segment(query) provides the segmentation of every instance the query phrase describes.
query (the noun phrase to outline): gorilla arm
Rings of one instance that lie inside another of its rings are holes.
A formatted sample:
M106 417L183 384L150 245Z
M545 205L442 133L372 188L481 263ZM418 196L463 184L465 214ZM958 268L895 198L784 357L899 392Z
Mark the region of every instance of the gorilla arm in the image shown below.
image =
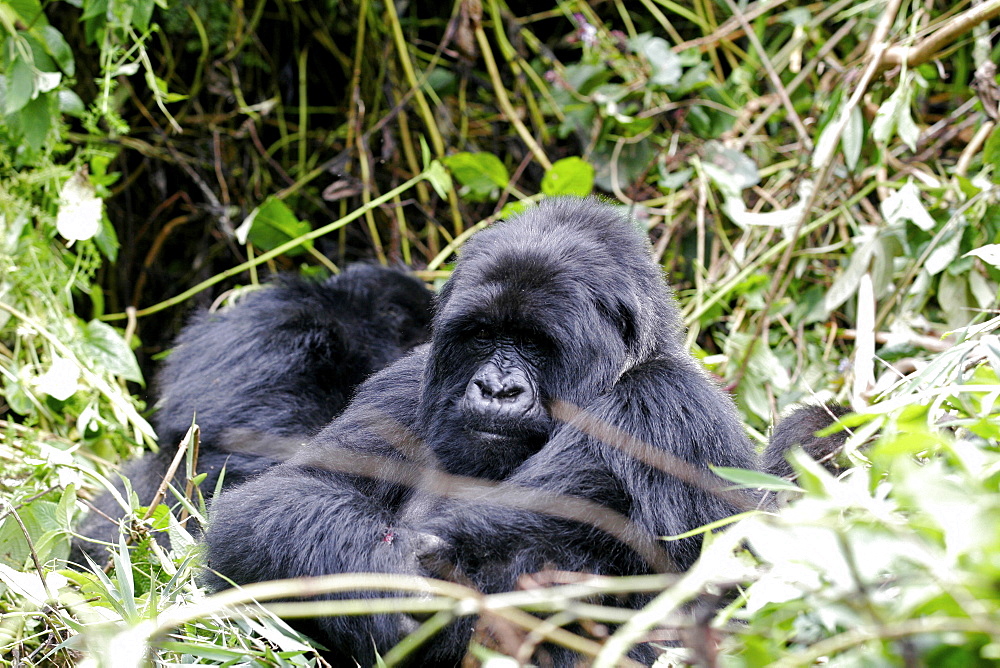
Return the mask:
M709 471L709 465L756 468L755 453L742 428L730 399L717 390L691 360L686 357L648 362L626 373L611 391L583 409L556 403L552 407L553 416L562 422L542 449L496 489L484 489L472 503L455 501L428 528L448 544L447 555L425 555L425 562L456 557L458 566L488 592L513 588L520 575L546 568L587 571L604 574L625 574L688 568L700 553L700 537L658 544L659 537L680 534L753 506L757 500L749 494L724 491L722 481Z
M209 567L220 575L240 584L292 577L351 572L417 573L407 530L394 526L395 517L407 493L405 487L395 482L405 470L412 470L388 436L412 428L424 356L419 351L365 382L348 411L318 435L294 458L242 486L223 492L212 505L207 539ZM374 644L384 650L397 642L412 620L400 614L363 617L319 617L307 628L340 655L371 663ZM224 586L224 580L215 578L214 584Z
M826 436L817 436L817 433L838 422L841 417L851 412L847 406L835 404L800 406L786 417L779 421L762 456L763 470L779 477L790 477L793 473L792 466L786 458L788 451L797 446L801 446L805 452L832 473L836 474L840 470L836 458L843 448L849 435L849 430L842 430Z

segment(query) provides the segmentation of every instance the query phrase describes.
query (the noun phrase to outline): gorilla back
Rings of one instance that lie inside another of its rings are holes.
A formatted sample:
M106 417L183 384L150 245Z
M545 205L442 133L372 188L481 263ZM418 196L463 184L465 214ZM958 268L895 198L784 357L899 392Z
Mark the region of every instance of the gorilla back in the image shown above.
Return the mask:
M234 485L282 460L343 410L358 383L427 339L432 295L420 281L404 272L360 263L321 283L287 275L220 312L199 312L181 332L157 378L158 409L153 418L160 444L160 452L131 462L124 471L142 504L150 503L193 420L197 420L201 435L197 471L208 474L200 489L210 498L225 466L225 485ZM116 542L122 509L110 493L94 501L101 513L91 513L80 533L100 542ZM98 560L105 550L98 544L79 541L76 546ZM185 479L180 474L173 481L176 487Z
M490 593L513 590L522 575L548 569L619 575L686 569L699 554L700 537L664 542L661 537L681 534L757 504L755 494L726 491L708 466L758 468L757 458L730 401L683 348L680 315L659 267L650 259L648 241L622 209L587 199L545 200L535 209L477 234L464 248L456 269L437 300L431 343L364 382L348 409L290 460L242 486L222 494L214 503L207 539L210 568L238 583L330 573L378 572L447 577ZM314 619L308 626L335 659L368 665L418 625L412 617L399 614ZM428 641L414 665L458 665L463 657L475 620L463 619ZM572 666L580 657L555 646L542 646L535 657L556 666ZM651 663L650 647L635 648L633 657Z

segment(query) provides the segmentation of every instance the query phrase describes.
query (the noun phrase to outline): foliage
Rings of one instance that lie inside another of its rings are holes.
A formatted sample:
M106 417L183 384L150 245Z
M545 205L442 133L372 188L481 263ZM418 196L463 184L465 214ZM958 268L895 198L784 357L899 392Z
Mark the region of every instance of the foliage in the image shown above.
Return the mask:
M151 513L124 497L136 517L110 562L81 571L62 570L77 513L113 472L109 464L156 442L146 421L146 377L190 305L211 303L207 290L256 283L264 270L334 271L355 258L408 263L430 282L447 278L451 258L472 232L542 196L598 193L630 205L677 290L698 356L734 392L752 433L764 432L772 416L795 402L837 399L855 406L847 472L838 479L797 458L799 492L778 481L750 480L789 497L782 512L744 518L710 538L703 560L682 577L571 582L489 598L487 621L545 630L521 609L583 616L618 627L599 647L595 665L610 665L645 633L682 641L662 661L738 665L911 663L983 666L997 660L1000 395L997 307L1000 290L1000 100L993 33L1000 3L765 3L568 0L538 11L500 0L432 4L86 0L0 0L0 477L0 650L4 660L69 665L121 662L306 664L315 654L277 618L230 595L207 599L196 581L198 549L165 507ZM350 575L351 588L419 590L423 596L391 602L431 615L426 629L471 605L473 594L458 587ZM660 591L648 608L625 618L595 604L596 593ZM287 597L301 582L256 590L258 600ZM149 537L155 530L170 530L176 548L165 554ZM361 603L343 600L325 611L351 615ZM474 648L481 661L498 660L492 649ZM705 614L680 614L688 602Z
M878 428L879 436L863 453L848 448L850 456L867 461L836 479L801 454L794 462L803 491L778 516L760 515L730 529L726 544L710 547L704 559L712 562L716 586L726 583L718 576L751 567L750 585L739 601L712 622L721 627L731 619L745 620L722 646L735 665L807 665L831 656L842 666L915 661L927 665L991 665L996 659L998 598L995 589L998 574L994 557L1000 536L995 523L1000 509L1000 422L995 401L1000 391L1000 360L996 334L973 337L936 356L928 367L893 390L891 398L856 420L855 445ZM732 540L744 540L753 556L732 553Z

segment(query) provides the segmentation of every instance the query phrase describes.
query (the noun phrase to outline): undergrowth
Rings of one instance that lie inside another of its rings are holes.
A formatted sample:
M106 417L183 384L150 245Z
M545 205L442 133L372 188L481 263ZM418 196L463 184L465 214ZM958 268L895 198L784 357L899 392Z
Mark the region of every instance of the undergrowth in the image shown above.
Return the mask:
M992 665L1000 656L1000 377L998 298L1000 275L998 0L952 3L854 2L559 2L543 10L501 0L428 3L163 0L0 1L0 494L0 660L15 665L305 665L319 661L313 649L276 615L356 613L363 602L255 605L302 591L375 589L417 592L413 599L392 598L393 609L481 614L485 625L504 623L544 637L543 617L593 619L595 666L619 665L631 644L650 637L667 647L661 665ZM784 510L743 517L708 538L703 558L687 574L615 579L585 578L486 597L447 583L349 573L310 583L270 583L210 597L198 584L199 548L169 511L137 508L110 562L66 569L73 526L122 458L154 446L146 379L188 310L280 270L325 275L356 259L408 264L433 286L447 278L455 253L474 231L546 195L601 193L631 207L678 294L697 356L735 395L750 431L761 438L775 415L796 402L840 400L854 407L844 475L836 478L799 456L795 482L744 476L738 480L783 496ZM626 615L592 604L597 593L659 592L649 607ZM481 663L512 666L518 647L471 649ZM416 636L383 657L389 665L404 659ZM148 536L170 530L174 548L165 553Z

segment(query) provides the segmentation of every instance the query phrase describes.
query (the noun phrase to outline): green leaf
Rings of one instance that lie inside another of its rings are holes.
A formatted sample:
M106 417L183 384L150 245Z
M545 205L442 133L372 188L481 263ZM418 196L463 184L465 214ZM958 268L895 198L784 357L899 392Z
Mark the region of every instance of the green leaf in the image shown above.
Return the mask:
M56 508L55 517L57 524L63 528L68 530L74 525L73 520L77 496L75 483L69 483L66 487L61 496Z
M25 107L31 99L35 90L34 77L31 66L18 55L13 61L6 74L7 82L4 111L8 115L13 114Z
M564 72L565 80L572 88L582 95L590 95L597 87L606 83L614 77L614 72L607 66L582 63L566 66Z
M184 642L164 641L157 643L157 647L165 651L203 659L213 662L229 662L233 664L242 663L236 660L243 659L248 655L241 649L230 649L193 641L185 637Z
M431 184L438 196L443 199L447 198L447 194L452 188L451 176L439 160L432 160L429 164L424 173L425 177ZM426 159L429 155L429 149L427 149L425 156L425 165ZM426 149L426 143L422 140L422 147Z
M107 14L108 4L108 0L85 0L85 8L80 20L85 22L90 19L99 18L103 23Z
M853 172L857 166L861 153L864 137L864 130L862 114L859 106L855 106L851 110L841 138L841 145L845 158L845 163L848 169Z
M703 88L709 86L709 76L712 71L712 67L710 63L706 62L697 62L685 70L678 84L671 87L671 93L674 98L684 95L696 89Z
M729 148L716 141L708 141L703 148L705 170L724 194L728 196L739 197L742 191L759 183L760 177L758 169L752 158L734 149Z
M23 107L20 114L22 130L25 142L34 151L40 151L52 126L52 121L48 95L40 95Z
M497 216L501 220L513 218L521 214L532 206L530 201L513 200L506 203Z
M942 310L946 315L946 322L949 328L957 329L968 324L974 314L971 308L967 276L954 276L949 272L943 272L937 288L937 300Z
M710 468L717 476L746 488L761 489L776 491L801 491L798 486L780 477L765 473L738 468L714 466Z
M132 8L131 23L141 32L145 32L149 30L150 23L154 6L154 0L138 0L133 3Z
M271 250L293 239L297 239L311 231L311 227L308 222L300 221L283 201L274 197L270 197L253 211L237 232L238 239L243 236L258 248L266 251ZM289 256L301 254L312 245L309 241L287 252Z
M445 157L442 161L463 187L460 195L472 201L484 201L488 199L496 199L499 190L508 184L509 180L508 172L502 162L494 154L483 152L474 153L462 152Z
M82 117L86 111L84 103L74 91L66 89L62 89L57 92L58 108L60 113L76 117Z
M1000 126L996 126L992 131L984 146L983 155L983 164L993 166L994 172L993 176L995 181L1000 177Z
M657 183L658 187L665 191L672 191L677 190L688 184L691 180L693 169L689 168L685 168L670 172L666 171L665 164L659 164L659 177Z
M128 380L139 383L144 381L134 354L130 347L119 332L108 324L93 319L86 326L84 331L83 348L95 367L105 369L114 374Z
M966 253L963 257L974 256L991 265L996 268L1000 269L1000 244L988 244L972 250Z
M21 237L30 219L29 215L26 211L22 211L17 214L13 221L5 220L6 228L0 236L0 253L16 256L19 252L19 246ZM0 327L4 321L0 319Z
M24 42L29 48L31 53L27 61L32 64L33 71L36 78L36 89L38 86L38 77L40 73L58 73L57 63L48 52L48 48L40 34L33 32L28 32L23 34Z
M751 510L723 518L680 534L665 536L660 536L659 539L665 541L676 541L695 536L708 534L716 530L723 528L747 518L753 517L762 514L762 511L756 510ZM795 487L795 490L800 491L799 488ZM740 469L731 469L735 471Z
M580 157L568 157L555 162L545 174L541 183L541 190L547 196L571 195L586 196L592 192L594 184L595 174L595 168Z
M63 529L57 518L57 503L45 500L38 500L18 509L18 514L33 542L50 531ZM22 568L30 556L30 550L25 540L24 535L19 525L10 515L0 525L0 564L5 564L16 569ZM39 555L43 562L48 556L47 552L45 555Z
M880 205L881 212L887 223L894 224L902 221L909 220L922 230L929 233L937 224L921 201L921 190L909 179L899 190L889 195Z
M786 457L792 465L797 477L798 482L802 489L813 494L824 496L828 495L828 488L834 477L820 464L801 448L795 447L786 453Z
M911 77L906 77L888 99L880 105L872 125L871 133L876 142L880 144L885 144L891 139L894 132L912 151L916 151L916 142L919 137L919 130L912 118L911 109L916 83Z
M116 261L118 251L120 246L114 226L105 215L102 215L99 229L96 235L92 237L100 252L112 263Z
M681 57L672 51L669 44L665 39L643 34L632 40L631 45L636 51L644 56L650 64L652 72L649 81L654 86L671 87L680 81L682 73L682 64Z
M185 100L189 97L184 94L170 92L166 81L159 77L152 74L146 77L163 97L165 103L171 103Z
M9 376L4 373L3 380L3 397L7 405L16 413L20 415L29 415L35 407L31 397L26 390L26 383L21 381L18 376Z
M891 137L892 133L895 128L898 111L903 95L903 88L897 88L879 107L873 120L871 129L873 139L880 144L885 144Z
M46 25L38 30L44 42L46 52L51 56L62 72L68 76L73 76L75 72L75 63L72 51L70 47L58 30L52 26Z
M421 149L421 156L422 160L421 164L425 166L425 169L433 168L430 148L425 137L422 135L419 137Z
M38 0L7 0L3 3L9 6L13 9L26 25L43 25L47 24L47 18L44 14L41 4Z

